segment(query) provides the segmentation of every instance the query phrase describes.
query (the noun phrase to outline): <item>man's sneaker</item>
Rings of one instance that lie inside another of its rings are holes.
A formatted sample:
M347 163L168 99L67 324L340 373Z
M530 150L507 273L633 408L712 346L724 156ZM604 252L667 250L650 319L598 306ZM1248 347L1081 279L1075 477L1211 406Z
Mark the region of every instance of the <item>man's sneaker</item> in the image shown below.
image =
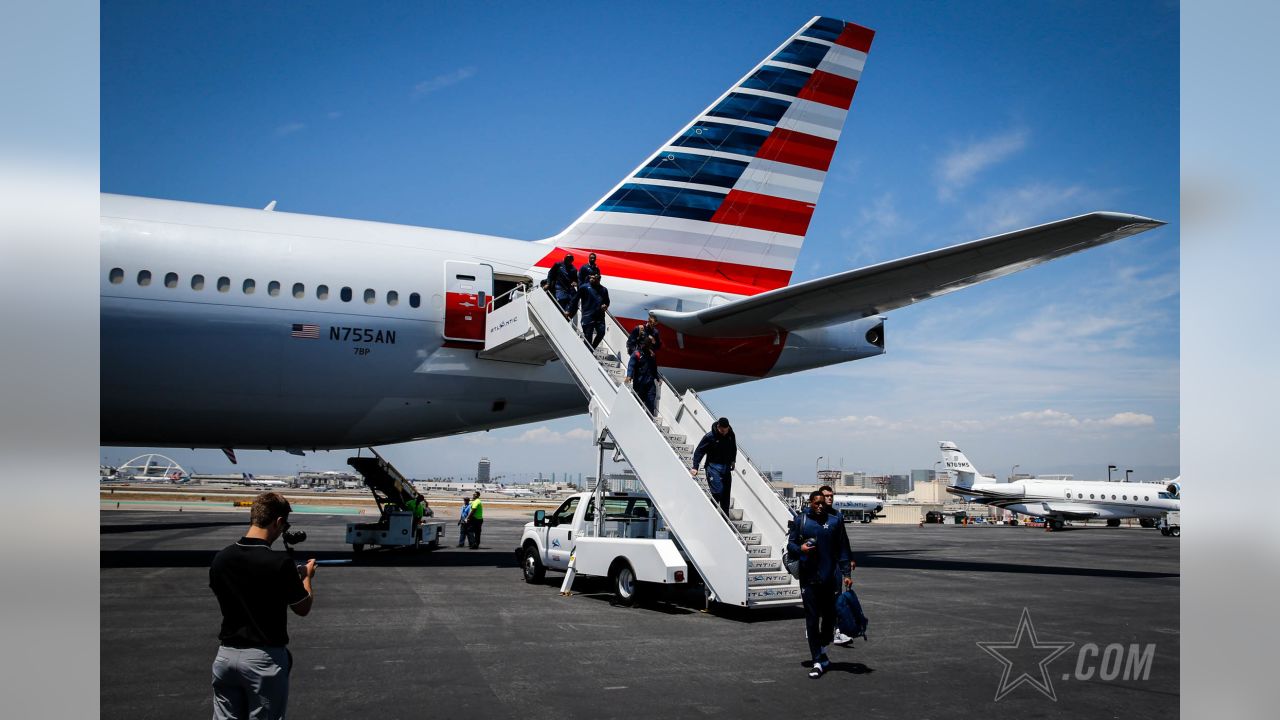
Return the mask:
M820 663L814 663L807 676L812 679L817 679L821 678L825 671L825 669Z
M847 646L853 642L854 638L850 636L848 636L837 630L834 636L833 643L836 645Z

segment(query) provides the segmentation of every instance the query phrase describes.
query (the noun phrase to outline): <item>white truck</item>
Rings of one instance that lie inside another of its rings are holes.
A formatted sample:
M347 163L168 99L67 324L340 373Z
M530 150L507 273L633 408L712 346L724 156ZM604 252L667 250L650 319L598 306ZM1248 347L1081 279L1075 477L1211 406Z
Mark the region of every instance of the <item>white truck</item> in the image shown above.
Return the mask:
M596 496L592 493L581 493L567 498L555 512L536 511L532 522L525 525L516 554L522 568L524 580L529 583L542 583L547 570L571 572L583 575L609 577L617 604L633 605L657 586L686 584L689 572L687 563L648 497L639 493L606 493L603 500L604 512L602 519L595 516Z
M1180 511L1170 511L1160 518L1157 525L1162 535L1170 537L1180 537Z

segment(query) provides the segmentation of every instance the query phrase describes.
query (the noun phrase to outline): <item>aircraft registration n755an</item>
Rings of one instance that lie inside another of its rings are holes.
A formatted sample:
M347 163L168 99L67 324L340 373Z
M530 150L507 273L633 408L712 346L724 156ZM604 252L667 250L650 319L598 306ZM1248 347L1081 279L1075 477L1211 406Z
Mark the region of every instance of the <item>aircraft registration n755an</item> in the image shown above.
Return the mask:
M103 444L300 450L380 445L567 416L585 411L583 396L562 363L524 364L482 358L485 313L493 300L520 284L534 285L569 251L582 261L593 251L612 300L609 310L628 330L653 312L661 324L661 373L676 386L704 390L883 354L885 312L1159 226L1161 222L1127 213L1096 212L799 283L789 284L874 36L869 28L818 16L806 22L559 234L534 242L427 228L106 194L101 199L101 440Z

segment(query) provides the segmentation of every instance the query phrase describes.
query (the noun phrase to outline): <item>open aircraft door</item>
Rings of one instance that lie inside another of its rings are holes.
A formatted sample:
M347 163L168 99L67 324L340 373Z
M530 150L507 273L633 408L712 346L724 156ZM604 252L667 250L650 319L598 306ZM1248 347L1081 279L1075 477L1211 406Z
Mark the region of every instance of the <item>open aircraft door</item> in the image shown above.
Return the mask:
M446 340L477 342L483 343L485 339L485 322L486 306L492 297L493 281L492 266L469 262L445 261L445 294L443 336Z

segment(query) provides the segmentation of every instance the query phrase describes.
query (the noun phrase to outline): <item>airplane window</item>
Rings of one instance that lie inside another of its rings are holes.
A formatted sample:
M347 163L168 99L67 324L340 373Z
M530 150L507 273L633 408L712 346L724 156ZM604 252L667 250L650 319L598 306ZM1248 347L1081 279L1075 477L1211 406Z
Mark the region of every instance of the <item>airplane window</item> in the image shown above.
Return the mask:
M325 300L328 298L329 294L328 285L318 285L316 291L316 295L318 299Z
M138 273L137 282L139 286L148 286L151 281L151 271L143 270Z
M242 289L244 294L253 294L257 285L253 279L245 279L242 285Z
M1114 500L1116 499L1116 495L1112 494L1111 497L1112 500Z
M386 297L387 304L390 306L394 306L398 305L398 291L388 291Z
M1122 495L1122 500L1126 500L1127 502L1127 495Z
M223 276L218 278L217 283L217 290L224 293L229 291L230 281L228 277Z
M280 293L281 284L277 281L269 281L268 290L269 296L275 297L279 295Z
M376 292L372 289L366 289L364 292L364 301L368 304L374 304L376 301Z
M350 287L343 287L340 291L340 297L343 302L350 302L352 298L352 291Z
M1095 499L1095 494L1091 493L1089 497L1091 498L1089 499Z
M176 288L178 283L178 275L172 272L168 272L165 277L164 284L166 288Z
M1082 499L1083 497L1083 493L1078 493L1077 496L1077 498Z
M410 306L417 309L420 305L420 295L417 293L411 293L409 301Z
M123 270L120 268L113 268L109 273L109 281L113 284L121 284L123 279Z
M1144 501L1149 501L1149 496L1144 496Z
M305 295L305 285L302 283L294 283L292 290L293 297L297 299L302 299Z
M197 274L192 276L191 283L191 288L198 291L203 289L205 280L203 275Z

